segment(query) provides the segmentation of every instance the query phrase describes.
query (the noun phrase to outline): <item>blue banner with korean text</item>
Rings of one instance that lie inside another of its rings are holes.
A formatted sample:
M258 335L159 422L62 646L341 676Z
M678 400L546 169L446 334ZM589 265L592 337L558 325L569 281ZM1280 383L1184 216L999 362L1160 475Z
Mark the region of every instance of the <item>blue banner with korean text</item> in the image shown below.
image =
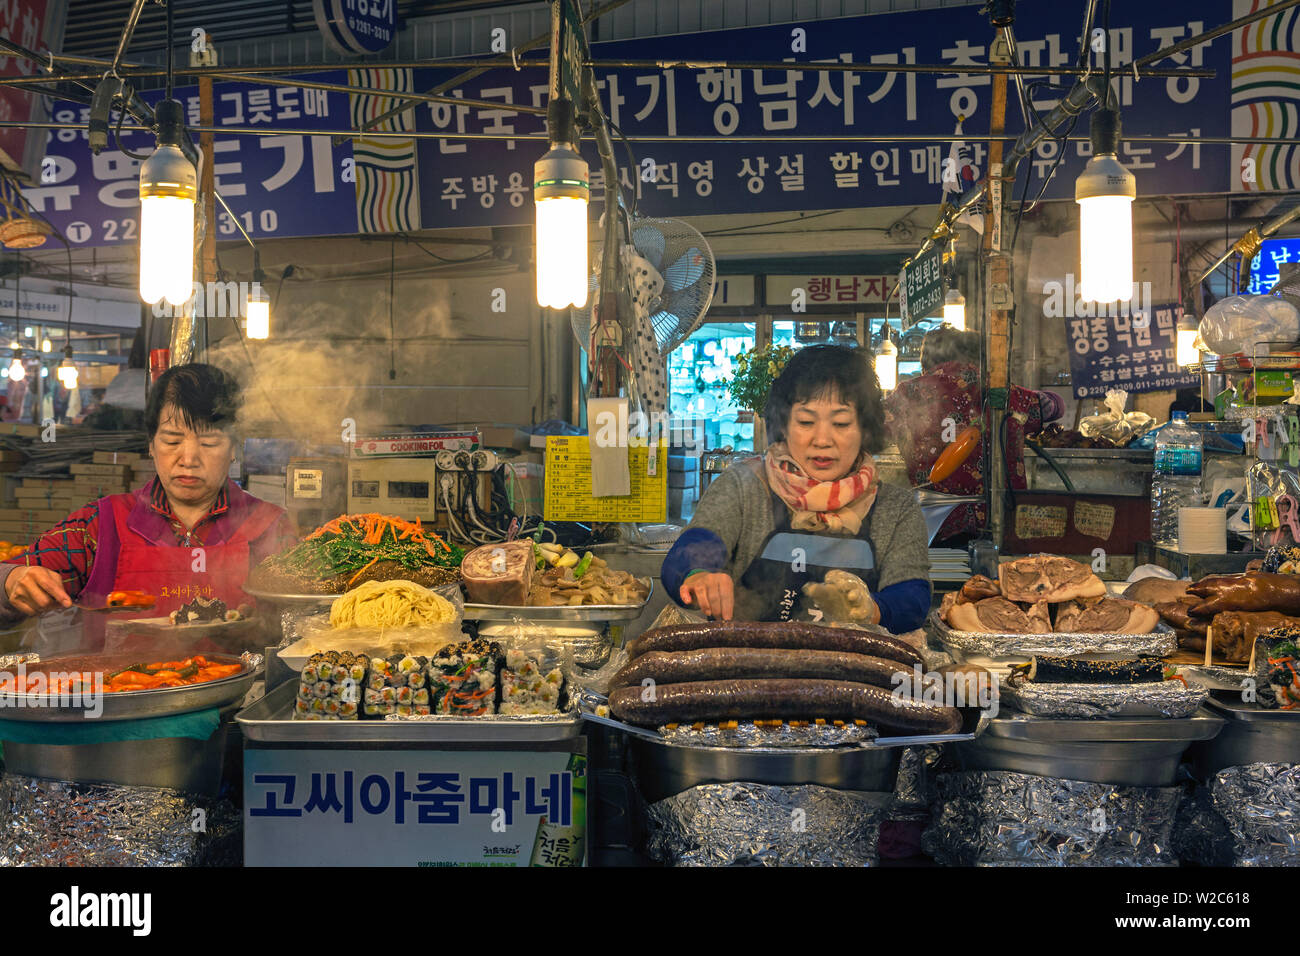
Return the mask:
M349 118L348 93L250 84L218 84L214 90L214 126L266 126L277 131L269 136L214 135L214 172L217 189L247 232L255 238L291 237L353 233L358 232L350 141L334 147L331 138L294 133L295 129L346 128ZM110 137L110 147L94 157L83 129L51 131L39 184L24 190L24 195L76 246L110 245L138 240L140 161L130 158ZM87 124L90 108L61 100L51 109L54 122ZM198 87L181 87L174 94L186 109L186 123L199 125ZM146 156L155 148L152 134L123 132L120 140L125 149ZM241 238L235 221L218 205L215 231L219 240ZM324 82L345 84L348 75L341 71L314 77ZM162 97L158 92L142 95L152 106Z
M990 75L814 72L790 70L599 69L596 73L606 115L626 136L705 136L738 138L736 142L680 142L632 143L637 169L630 170L622 143L614 143L626 196L636 187L639 213L650 217L938 203L943 196L943 162L959 153L952 143L890 143L890 134L935 135L988 130L992 79ZM987 64L990 27L976 5L946 10L897 13L593 44L595 60L741 59L837 62ZM1230 19L1232 5L1224 0L1191 0L1179 5L1131 4L1112 25L1112 67L1126 131L1175 136L1229 135L1231 54L1226 36L1159 63L1160 67L1214 67L1216 78L1134 79L1122 69L1137 57ZM470 141L450 139L421 140L421 200L424 226L483 226L529 223L532 165L543 150L536 141ZM514 112L511 105L545 105L547 77L539 70L499 69L485 72L455 94L502 103L500 110L424 103L417 113L421 132L541 133L544 117ZM1136 175L1139 194L1179 194L1230 189L1228 147L1125 141L1119 158ZM1074 10L1044 3L1020 5L1015 25L1021 59L1030 66L1070 67L1077 58L1079 18ZM1073 198L1073 181L1091 155L1088 142L1069 143L1046 191L1046 198ZM1032 173L1030 200L1057 163L1058 142L1048 138L1021 167L1021 183ZM1049 111L1073 82L1071 77L1029 79L1029 100L1039 114ZM987 144L979 142L960 152L957 191L985 175ZM739 137L877 134L871 142L741 142ZM592 202L603 203L604 177L589 139L582 148L592 170ZM1009 94L1007 129L1017 132L1023 128L1013 85ZM417 88L426 89L453 74L416 70ZM1086 119L1073 132L1086 138Z
M893 142L889 137L975 134L988 130L993 77L974 74L812 72L798 62L987 65L992 30L976 4L952 9L871 15L593 44L595 60L675 60L735 58L791 62L781 70L597 69L602 107L618 131L629 137L663 137L663 141L630 143L634 164L621 142L614 142L623 186L641 215L668 217L934 204L986 175L987 143ZM253 237L349 234L360 230L351 143L294 133L307 128L346 130L351 124L349 93L216 81L216 126L268 126L274 136L216 135L218 187ZM413 109L414 131L431 136L400 160L418 176L418 221L403 219L413 229L531 224L533 163L546 149L538 140L463 140L447 133L543 134L545 116L517 111L516 106L545 107L549 89L546 69L490 69L451 92L453 97L499 103L499 108L423 102ZM1161 68L1212 67L1215 78L1135 78L1125 69L1135 58L1231 19L1230 0L1187 0L1180 4L1129 4L1111 25L1110 54L1125 132L1178 137L1227 136L1231 131L1232 37L1225 36L1158 63ZM84 130L52 131L42 182L24 192L78 246L135 241L138 164L115 146L92 158ZM1191 194L1236 189L1229 147L1194 143L1123 141L1120 159L1136 176L1139 195ZM1020 6L1015 28L1020 58L1029 66L1069 67L1078 56L1079 11L1037 2ZM1045 198L1071 198L1074 180L1089 157L1090 144L1048 138L1020 168L1020 183L1006 197L1019 199L1027 176L1030 200L1050 175ZM1039 115L1050 110L1073 82L1072 76L1028 78L1028 100ZM604 203L604 176L589 135L581 147L592 169L592 204ZM429 90L460 70L413 70L410 89ZM86 123L86 108L61 101L52 108L55 121ZM1013 135L1024 128L1014 84L1009 91L1007 128ZM177 90L192 123L198 123L198 94L193 87ZM154 145L148 134L123 135L127 149L147 153ZM216 233L222 240L239 236L231 218L219 212ZM312 78L346 84L346 71L331 71ZM785 135L825 137L807 142L760 141ZM956 168L945 193L944 167L951 158ZM1086 118L1071 131L1081 138L1088 132ZM718 137L714 142L689 142L691 136ZM864 141L836 140L837 136L872 137Z
M1076 398L1103 397L1110 388L1135 393L1191 387L1199 384L1199 376L1186 373L1176 362L1176 329L1183 310L1178 304L1147 305L1134 304L1113 315L1074 315L1065 318L1071 374L1071 388Z

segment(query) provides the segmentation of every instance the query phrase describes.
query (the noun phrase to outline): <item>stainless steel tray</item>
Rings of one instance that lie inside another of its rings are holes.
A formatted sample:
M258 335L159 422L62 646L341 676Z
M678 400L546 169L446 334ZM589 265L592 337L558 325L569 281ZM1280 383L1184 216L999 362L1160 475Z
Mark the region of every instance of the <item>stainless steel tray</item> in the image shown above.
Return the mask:
M289 680L235 716L246 738L262 743L392 744L397 743L503 743L560 740L579 736L582 720L576 715L530 718L526 717L432 718L394 720L370 719L328 721L293 720L291 715L298 682Z
M1161 787L1174 785L1183 755L1194 742L1212 739L1223 727L1226 721L1201 709L1192 717L1177 719L1158 718L1081 720L1022 717L1017 719L1000 717L990 722L986 732L974 742L953 744L951 754L963 769L975 771L1008 771L1118 786Z
M1025 659L1036 654L1081 657L1106 657L1167 656L1177 649L1176 633L1162 621L1149 634L1131 634L1076 632L1057 632L1046 634L1022 634L958 631L951 628L941 619L938 610L933 610L927 620L927 626L949 652L961 657L975 656Z
M471 620L507 622L517 617L530 621L573 622L608 622L633 621L640 617L654 593L653 581L643 603L632 605L600 605L545 607L493 605L466 603L464 607L464 619ZM339 594L295 594L261 591L246 587L245 592L255 599L282 606L328 610Z
M1286 710L1265 708L1256 703L1247 703L1240 700L1239 691L1236 699L1226 699L1212 694L1206 704L1213 710L1234 720L1263 723L1275 723L1285 726L1289 725L1295 728L1298 740L1300 740L1300 710Z
M985 736L1046 742L1099 741L1115 743L1166 740L1196 741L1213 738L1224 725L1224 719L1201 709L1188 718L1136 718L1089 720L1054 718L1041 718L1025 715L997 718L989 722L984 732Z
M517 617L527 621L580 622L626 622L638 620L654 594L654 585L652 580L645 601L634 605L596 605L547 607L490 605L466 603L464 607L464 619L469 620L492 621L509 621Z
M245 668L241 674L206 683L172 688L104 693L102 702L103 712L96 721L128 720L168 716L216 707L221 708L241 701L247 694L261 666L261 657L257 656L243 661ZM34 722L80 722L88 720L82 707L45 706L48 695L0 694L0 719ZM48 671L93 670L113 670L133 663L130 659L108 662L95 661L90 667L83 665L94 658L50 658L28 668ZM241 663L241 658L215 654L204 654L206 658L216 663ZM18 698L24 698L24 705L19 707ZM75 666L75 661L81 661L83 666Z

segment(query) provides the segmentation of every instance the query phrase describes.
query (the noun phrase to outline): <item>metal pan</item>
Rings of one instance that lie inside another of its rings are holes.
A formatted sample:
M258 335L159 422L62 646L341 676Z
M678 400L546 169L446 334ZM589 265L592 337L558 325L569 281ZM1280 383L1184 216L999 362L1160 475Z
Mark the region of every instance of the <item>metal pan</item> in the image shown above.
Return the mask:
M294 720L292 716L298 681L288 681L236 715L245 737L258 743L297 744L303 743L349 745L354 744L439 743L504 743L561 740L579 736L582 720L576 715L528 717L500 717L416 719L404 720L364 719L328 721Z
M465 620L496 621L509 621L517 617L527 621L572 622L625 622L638 620L653 596L654 588L652 580L645 601L634 605L597 605L546 607L485 605L467 603L464 607Z
M48 695L0 693L0 719L36 722L77 722L93 719L108 721L168 716L216 707L221 708L241 701L247 694L262 663L260 656L252 655L243 658L217 654L204 654L211 662L225 664L242 663L245 670L233 676L200 684L154 690L111 692L103 694L101 716L89 719L86 707L66 701L64 707ZM139 660L82 656L47 659L38 664L26 665L27 671L94 671L109 672Z
M1051 655L1077 657L1084 659L1123 659L1144 656L1166 657L1177 649L1177 638L1173 630L1162 621L1151 633L1143 634L1099 633L1085 632L1034 634L993 633L954 630L946 624L935 609L930 614L926 625L949 652L963 660L972 657L1025 660L1034 655Z

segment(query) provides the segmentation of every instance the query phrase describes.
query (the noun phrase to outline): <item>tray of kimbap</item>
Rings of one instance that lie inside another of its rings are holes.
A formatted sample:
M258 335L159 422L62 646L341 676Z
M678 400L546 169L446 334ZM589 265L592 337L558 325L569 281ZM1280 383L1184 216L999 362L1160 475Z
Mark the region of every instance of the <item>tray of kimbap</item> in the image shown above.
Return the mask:
M565 678L559 667L545 667L536 657L521 649L503 650L496 642L469 640L443 647L434 657L399 654L385 658L334 651L311 655L297 680L285 683L237 716L248 738L261 741L347 741L351 742L553 740L579 735L582 720L568 698Z

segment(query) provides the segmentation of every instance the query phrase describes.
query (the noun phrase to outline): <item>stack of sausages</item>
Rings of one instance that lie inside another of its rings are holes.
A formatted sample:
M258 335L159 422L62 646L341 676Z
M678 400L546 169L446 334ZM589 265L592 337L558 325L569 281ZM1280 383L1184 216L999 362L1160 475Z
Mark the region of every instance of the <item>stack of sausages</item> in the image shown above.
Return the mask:
M793 622L768 623L732 621L662 627L645 632L630 646L632 660L613 677L608 704L615 716L630 723L647 726L729 720L793 719L864 720L893 731L922 734L954 733L961 727L961 714L955 709L921 701L896 691L902 682L893 676L923 665L919 654L906 643L882 634Z

